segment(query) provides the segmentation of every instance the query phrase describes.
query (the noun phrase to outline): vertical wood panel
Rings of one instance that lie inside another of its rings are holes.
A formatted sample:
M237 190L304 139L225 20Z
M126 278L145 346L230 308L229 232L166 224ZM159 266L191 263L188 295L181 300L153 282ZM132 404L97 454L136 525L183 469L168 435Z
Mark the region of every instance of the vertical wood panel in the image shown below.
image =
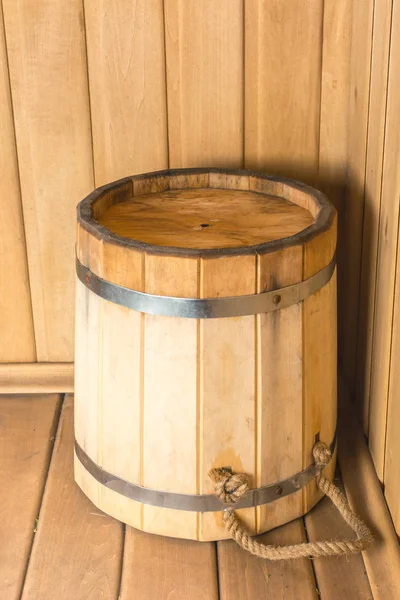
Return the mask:
M314 181L318 167L321 57L322 45L322 18L323 0L292 0L286 3L279 0L247 0L245 12L245 166L287 176L292 176L304 181Z
M255 375L256 371L255 316L245 316L217 319L205 319L200 321L200 419L202 430L200 434L200 448L201 480L199 493L213 493L213 486L208 475L209 470L214 467L230 466L234 472L255 473L256 457L255 439L256 395ZM200 274L200 298L212 297L253 294L256 292L256 256L238 256L211 260L201 259ZM200 517L202 535L207 539L222 539L226 537L221 511L217 513L202 513ZM255 531L255 509L242 509L237 512L249 527L250 531ZM252 480L249 487L255 487Z
M365 183L362 260L359 311L359 324L357 358L357 397L363 415L364 429L368 433L369 411L369 403L375 298L377 280L376 276L378 248L378 241L381 199L383 158L387 97L389 53L393 0L375 1L372 48L371 81Z
M387 409L389 382L390 356L391 351L397 246L398 242L400 184L399 162L400 158L400 70L399 66L400 48L399 30L400 24L400 3L396 0L393 6L393 16L390 57L386 127L384 149L384 157L382 187L381 210L379 229L377 264L379 283L376 289L375 304L374 337L372 357L370 404L369 444L379 479L383 480L387 419ZM392 362L394 368L390 376L396 377L397 364Z
M303 343L302 303L278 311L257 315L257 368L258 384L257 402L258 406L257 425L258 429L257 440L257 476L256 487L261 487L288 478L302 470L302 430L299 426L303 419L303 353L302 349ZM290 249L258 256L258 293L295 284L303 279L303 246L299 245ZM283 523L302 514L302 491L283 498L277 498L277 502L257 508L258 521L257 526L258 532Z
M77 306L76 319L76 354L75 379L77 392L74 409L75 427L75 436L81 446L91 459L98 463L99 443L98 445L99 429L98 424L101 417L101 390L98 383L101 379L101 367L100 362L101 352L101 337L102 323L101 316L102 306L106 302L92 292L80 281L76 281L76 302ZM97 481L78 477L77 480L84 492L98 505L99 491L100 487Z
M398 244L398 220L400 196L400 174L399 170L400 154L400 40L399 36L400 24L400 0L394 0L390 58L388 98L382 190L382 212L380 228L378 263L379 271L379 292L376 298L376 308L374 338L375 342L372 369L373 374L370 421L370 448L379 475L386 447L386 463L384 467L385 493L397 531L400 532L400 510L399 503L400 481L400 443L399 439L400 397L398 387L398 371L400 362L400 299L400 248ZM392 288L392 278L396 267L396 287ZM388 411L386 414L386 397L387 391L389 395L388 404ZM393 324L391 310L394 302L394 313ZM385 292L391 296L385 298Z
M241 0L165 0L165 15L167 71L168 124L170 167L205 166L241 167L243 156L243 9Z
M0 1L0 130L1 134L0 147L1 194L0 205L0 287L2 291L0 298L0 329L1 333L0 362L24 362L35 361L36 355L26 251L25 238L20 192L12 104L10 92L9 76L3 20L2 5Z
M336 331L337 319L336 308L336 272L328 284L306 299L303 303L303 419L303 469L313 462L312 449L317 439L328 445L333 441L335 431L337 408L337 354ZM336 243L336 221L325 234L324 244L321 237L315 238L306 244L304 254L304 279L306 279L329 263L334 255ZM310 509L322 495L314 480L303 489L305 511ZM327 477L333 477L334 461L323 471Z
M179 493L197 494L197 422L197 320L145 314L144 345L143 433L143 487ZM145 292L152 294L191 297L198 297L198 261L178 257L158 256L145 256ZM148 531L173 536L179 529L192 538L197 539L197 513L154 507L147 505L144 509L144 528Z
M345 202L343 236L342 240L344 261L341 266L341 279L343 290L339 307L342 315L343 340L341 349L344 375L352 391L354 390L356 361L358 313L363 216L364 212L364 190L369 99L373 12L374 0L353 0L352 27L351 74L349 101L349 124L347 174L347 186Z
M42 0L34 2L27 0L4 0L3 4L15 118L16 134L26 235L38 361L69 361L73 359L73 328L75 205L93 187L91 143L83 16L81 0Z
M319 154L319 164L318 187L325 192L338 210L342 207L345 190L348 137L349 133L349 118L348 114L350 79L351 32L352 20L352 0L325 0L323 16L322 61Z
M98 464L107 471L137 484L141 484L141 419L142 353L144 316L140 313L108 301L102 301L102 345L99 349L103 368L99 376L100 384L97 392L101 399L101 412L98 416L99 445ZM120 246L106 244L103 248L103 277L123 285L129 284L135 290L142 291L144 282L143 263L142 254ZM122 520L129 514L129 524L139 526L141 522L141 505L101 485L98 485L100 506ZM82 396L83 403L88 404L88 399ZM126 373L131 373L130 377L126 378Z
M96 187L107 182L138 173L166 168L168 164L163 13L163 0L100 0L85 0L85 9L93 135L93 144Z
M346 263L346 257L344 243L345 214L344 214L347 177L348 148L350 123L349 116L349 105L351 49L352 15L353 0L325 0L324 7L321 90L320 128L318 188L325 193L338 211L338 233L337 254L339 282L338 293L338 302L343 304L347 296L346 284L342 275L341 265ZM338 326L339 348L340 353L344 335L342 320L340 312Z

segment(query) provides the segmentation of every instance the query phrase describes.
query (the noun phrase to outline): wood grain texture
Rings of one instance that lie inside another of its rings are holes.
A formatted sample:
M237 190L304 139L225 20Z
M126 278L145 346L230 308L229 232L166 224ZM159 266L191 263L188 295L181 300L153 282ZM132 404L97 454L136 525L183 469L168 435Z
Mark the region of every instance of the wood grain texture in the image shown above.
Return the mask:
M352 0L324 0L323 21L322 55L321 98L319 132L319 147L318 188L324 192L339 212L339 219L343 205L346 183L347 149L350 123L349 117L350 61L351 49L352 15Z
M390 362L390 374L388 404L387 423L385 453L385 470L384 468L385 495L397 533L400 534L400 507L399 503L400 473L399 465L400 449L400 442L398 432L398 427L400 416L400 405L399 392L396 374L398 368L400 357L400 324L399 320L400 314L399 302L400 284L400 261L398 255L397 262L395 298L392 344Z
M127 527L126 531L120 599L124 600L188 600L219 600L217 576L216 551L214 543L200 543L192 541L180 540L150 535Z
M18 164L13 117L13 109L10 88L2 6L0 2L0 129L1 133L0 156L1 187L0 220L1 255L0 260L0 284L4 291L0 297L0 329L2 333L2 342L0 346L0 362L20 362L36 360L36 354L30 293L25 238L19 181Z
M348 147L351 124L349 110L353 0L325 0L323 15L322 62L319 146L318 189L324 192L338 211L338 242L337 251L338 273L338 301L341 307L346 300L347 289L341 265L346 263L345 240L345 199L347 180ZM341 355L344 336L341 310L338 315L338 332L339 354Z
M103 349L101 339L103 331L102 309L105 303L100 297L90 292L81 282L76 281L76 334L75 338L76 350L75 385L75 403L74 412L75 438L91 459L99 463L102 456L102 437L103 433L102 406L103 391L102 386L102 367ZM81 477L75 473L75 477L78 484L95 505L99 506L101 489L97 482L91 478Z
M197 356L197 320L146 314L144 323L143 392L142 425L143 429L142 452L143 470L142 483L144 487L172 492L191 494L198 493L197 437L197 379L198 375ZM152 294L198 297L198 259L189 260L179 257L145 256L145 291ZM143 528L147 531L172 536L198 538L197 513L148 506L143 507Z
M90 458L106 471L141 486L170 493L213 494L209 472L212 467L227 467L250 475L252 486L259 487L291 476L312 464L311 452L317 432L328 445L333 441L336 415L335 376L336 371L335 310L335 276L304 312L301 303L267 315L197 320L148 314L132 316L131 311L101 299L79 281L77 285L76 390L75 420L77 441ZM199 298L244 296L297 284L321 270L332 260L336 241L335 210L320 196L303 186L240 171L220 169L187 169L139 176L111 184L91 194L78 208L77 259L103 279L154 295ZM222 513L196 513L140 504L97 483L77 458L75 476L78 483L95 505L130 525L151 533L209 541L228 537L222 522ZM253 246L225 248L218 237L214 243L215 251L195 246L193 256L184 246L186 239L180 234L182 249L167 246L171 229L164 206L173 198L189 203L186 209L174 210L182 221L191 220L196 210L204 218L204 202L210 215L217 214L221 204L228 204L235 245L240 244L241 237L262 236L247 243L268 239L269 225L276 213L269 206L306 212L311 226L290 237ZM264 509L247 509L239 511L252 532L263 532L303 514L302 492ZM132 206L139 199L138 221L151 220L160 239L144 245L140 240L120 238L100 225L112 208L120 210L120 227L125 227L127 201ZM306 436L298 423L305 422L304 413L311 425L304 425L312 433ZM304 333L303 314L308 317L312 332ZM303 346L306 350L308 374L304 376ZM237 203L236 195L245 200Z
M384 481L385 485L384 489L385 495L397 533L400 535L400 505L399 501L400 485L400 444L398 428L400 420L400 405L399 390L396 376L400 358L400 307L399 303L400 283L400 261L398 256L397 258L396 284L392 344L390 362L390 374L388 404L385 456Z
M59 412L60 397L56 395L47 395L19 396L1 396L0 401L0 471L2 482L0 497L0 537L2 541L0 548L0 595L3 600L18 600L20 596L35 530L35 520L38 514L56 429Z
M22 598L28 600L32 598L69 600L73 598L97 599L102 598L117 598L120 577L123 535L122 525L99 511L86 499L73 480L73 404L71 396L67 396L64 402L51 463L39 517L38 524L26 577Z
M168 163L164 39L163 0L125 0L117 2L110 0L84 0L87 40L94 161L96 186L132 174L166 168Z
M342 314L341 329L343 336L341 352L344 376L353 390L355 385L358 313L363 220L366 158L370 81L372 34L374 0L355 0L352 4L352 38L350 76L349 113L348 155L347 162L347 185L344 212L344 222L342 242L344 260L341 269L341 279L343 291L338 311Z
M296 304L281 310L256 316L257 363L256 368L257 381L256 412L256 488L283 480L302 470L303 440L302 429L297 425L303 421L303 337L302 304ZM303 279L303 246L298 245L290 249L290 253L280 251L257 257L257 293L295 284ZM302 515L302 491L283 498L278 497L276 502L257 508L257 532L264 531Z
M212 248L250 246L294 235L314 222L313 217L308 211L284 199L271 196L264 196L247 191L200 188L192 190L176 190L143 196L136 196L130 200L109 207L99 218L100 223L118 235L157 245L199 248Z
M51 393L58 392L62 393L73 392L74 384L74 367L73 363L5 363L0 365L0 394L20 394Z
M200 476L200 488L198 493L213 493L213 485L208 475L209 470L214 467L230 466L234 472L244 472L254 475L256 459L255 436L256 390L255 374L256 362L255 327L255 315L225 319L204 319L199 322L200 399L199 414L200 443L199 448ZM200 270L200 297L211 297L254 294L256 290L256 256L230 257L210 261L201 259ZM200 530L205 539L224 539L226 535L221 513L200 513ZM239 514L251 531L255 532L255 508L238 510ZM255 486L252 479L249 487Z
M5 0L3 4L13 103L26 236L37 354L38 361L69 361L73 360L74 240L75 204L93 188L91 139L82 5L81 1L43 0L34 3L29 0Z
M375 544L363 554L363 558L374 600L391 600L398 598L400 587L400 550L398 541L389 512L361 427L357 422L346 387L343 383L340 387L339 456L340 468L347 497L352 508L371 528L376 540Z
M400 66L398 58L400 54L400 40L398 34L400 23L400 2L396 1L393 6L393 15L389 73L386 130L385 135L381 206L378 247L377 264L379 283L376 290L375 305L374 338L371 373L369 445L379 479L383 482L387 416L387 409L390 369L390 358L392 343L393 314L395 283L396 263L399 229L399 211L400 177L398 166L400 155L400 139L398 133L400 126ZM396 366L392 376L396 376Z
M100 381L96 391L99 405L98 422L99 433L98 446L98 462L104 469L133 483L142 484L142 420L141 422L143 380L142 373L144 330L144 315L110 302L103 302L102 311L102 332L101 343L98 350L104 367L99 375ZM123 274L124 280L128 276L133 287L141 292L144 288L144 262L139 253L127 252L125 248L103 247L104 262L104 276L117 278ZM140 505L129 500L101 485L97 485L100 507L123 520L123 515L129 515L131 525L140 526L142 517ZM119 504L122 509L118 512L113 512ZM86 421L86 427L90 429L92 425ZM124 377L127 372L133 374L129 377Z
M313 462L312 449L318 439L328 445L333 441L336 425L337 387L337 335L336 272L328 284L303 301L303 458L303 469ZM304 250L303 277L307 278L310 272L314 272L330 261L336 249L336 221L324 234L323 239L309 241ZM304 505L306 513L322 495L314 480L303 489ZM333 476L335 465L334 459L324 471L326 476Z
M344 598L355 600L374 600L365 570L363 559L361 554L337 557L333 560L321 558L313 558L313 565L320 597L333 600ZM354 532L346 523L328 498L323 498L304 518L308 540L314 542L335 539L354 539ZM337 473L335 484L343 491L343 486L339 479L341 474Z
M385 398L382 390L371 405L371 417L370 446L375 464L385 451L384 479L385 494L397 532L400 532L400 509L399 504L400 482L399 474L400 452L400 442L398 433L399 413L399 394L397 382L397 376L400 353L400 311L399 307L400 279L400 250L397 239L395 284L394 293L393 322L391 331L387 333L388 338L384 352L389 353L388 412L385 420ZM397 167L400 156L400 146L397 134L400 126L399 112L400 108L400 70L399 65L400 47L398 37L398 33L400 25L400 2L394 0L393 12L392 40L390 70L386 141L385 150L384 179L382 193L382 202L397 205L400 201L400 178ZM385 230L382 245L390 244L389 234L394 224L390 224ZM379 277L385 277L388 267L382 264L379 273ZM377 371L379 365L377 356L374 367L375 377L383 377ZM382 315L376 314L376 322L382 326ZM395 260L391 254L386 258L386 262ZM393 217L389 212L386 216L387 223ZM373 336L382 341L378 332ZM381 286L387 286L389 282L382 281ZM381 299L379 307L384 310Z
M78 230L78 241L77 250L79 261L86 265L91 253L97 256L92 269L97 275L102 276L99 272L103 246L113 245L154 255L211 258L225 256L262 254L276 250L303 244L314 239L331 227L335 220L336 212L333 206L321 192L299 182L256 172L228 169L196 167L161 171L134 176L110 183L95 190L79 203L77 210ZM188 223L194 225L195 232L199 229L212 229L206 234L213 238L213 226L220 235L224 229L224 239L211 243L209 247L186 240L181 225ZM225 223L219 223L220 219L211 219L211 214L224 215ZM263 243L246 246L246 238L254 242L265 239ZM277 230L272 236L272 229L279 228L283 237L276 238ZM203 213L210 218L210 223L201 223ZM187 195L191 197L185 210L183 199ZM181 246L172 246L170 237L175 238ZM282 208L291 215L287 223ZM119 233L125 233L128 237L122 237L113 231L114 226ZM299 224L295 226L294 216L299 215ZM80 259L81 246L86 255ZM135 206L135 198L139 199L140 206ZM133 215L137 215L137 223L133 223ZM175 212L168 204L175 204ZM138 235L129 235L131 230ZM236 201L243 195L242 201ZM111 228L104 227L109 223Z
M385 125L387 114L387 97L390 41L391 33L393 0L386 0L379 2L375 2L373 28L369 109L364 208L362 258L360 292L357 359L357 400L363 415L364 430L368 435L371 375L374 338L374 316L376 289L380 277L377 271L378 246L384 152Z
M245 4L245 167L297 178L303 181L314 182L318 167L319 123L320 101L323 2L319 0L308 2L294 0L290 2L249 0Z
M167 72L169 159L170 167L209 166L241 167L243 159L243 8L241 0L198 0L194 3L183 0L165 0L165 25Z
M297 600L300 596L302 600L318 600L317 588L313 573L311 562L306 559L279 561L274 562L262 560L244 551L232 541L225 542L218 542L218 564L220 587L220 600L252 600L256 598L281 598L287 600ZM261 536L257 539L266 544L287 545L307 541L302 519L298 519Z

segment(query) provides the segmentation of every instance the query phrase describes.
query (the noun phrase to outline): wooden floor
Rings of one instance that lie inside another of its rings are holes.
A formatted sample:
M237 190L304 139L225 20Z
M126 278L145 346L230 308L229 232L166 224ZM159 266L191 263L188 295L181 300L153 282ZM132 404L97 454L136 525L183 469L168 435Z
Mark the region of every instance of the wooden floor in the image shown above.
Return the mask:
M400 555L397 541L362 435L345 426L339 437L340 463L344 486L351 503L372 526L377 538L375 546L363 556L280 562L266 562L246 554L232 542L208 543L191 542L148 535L127 527L100 512L86 498L74 483L72 454L73 434L73 397L54 395L0 396L0 468L2 485L0 491L0 600L49 600L245 600L249 599L326 600L397 600L400 596ZM260 537L267 542L283 544L334 537L352 535L328 500L324 500L303 519L295 521Z

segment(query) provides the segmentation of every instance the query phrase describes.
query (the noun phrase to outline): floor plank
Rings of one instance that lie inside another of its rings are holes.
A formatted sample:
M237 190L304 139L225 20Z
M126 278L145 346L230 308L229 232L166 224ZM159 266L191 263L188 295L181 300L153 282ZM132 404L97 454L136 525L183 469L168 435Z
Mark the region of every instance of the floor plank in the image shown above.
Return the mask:
M340 402L338 438L339 460L344 485L350 505L353 509L371 528L376 540L375 544L363 554L364 561L374 600L400 600L400 548L387 505L367 446L360 426L357 424L351 404L345 388L341 381L339 398Z
M147 534L128 527L126 533L121 592L120 600L218 600L218 591L215 544L182 540Z
M373 528L378 542L364 555L368 581L361 556L341 558L269 562L258 559L243 551L233 542L219 542L216 556L215 543L199 543L146 534L127 527L123 551L123 525L103 514L88 501L73 481L73 456L72 397L66 397L62 411L35 535L34 531L59 413L60 397L56 395L0 396L0 468L5 484L0 496L0 599L19 600L33 537L33 544L21 600L205 600L252 600L257 597L290 600L338 600L345 597L354 600L395 600L400 594L400 550L368 450L348 413L342 413L339 450L346 493L355 509ZM352 535L328 500L324 500L305 517L309 539L318 539ZM303 520L299 519L261 536L264 542L282 545L304 541L306 537Z
M121 524L100 512L86 498L73 481L73 407L72 396L67 396L64 402L48 477L45 490L36 533L22 597L23 600L117 600L119 588L123 539L123 528Z
M218 542L218 557L220 592L220 600L253 600L257 598L269 598L289 600L315 600L318 596L311 562L307 559L280 561L266 561L255 557L244 551L234 541ZM299 519L256 538L264 543L271 544L284 545L307 541L302 519Z
M35 528L35 520L38 514L51 452L59 411L60 395L0 396L0 478L2 482L0 489L0 596L3 600L16 600L20 595Z
M318 589L322 600L332 600L346 598L353 600L373 600L372 593L361 554L332 558L317 558L313 560ZM355 539L355 535L353 531L341 517L329 498L324 498L304 517L309 541L318 541L343 538ZM343 492L343 486L340 480L335 481Z

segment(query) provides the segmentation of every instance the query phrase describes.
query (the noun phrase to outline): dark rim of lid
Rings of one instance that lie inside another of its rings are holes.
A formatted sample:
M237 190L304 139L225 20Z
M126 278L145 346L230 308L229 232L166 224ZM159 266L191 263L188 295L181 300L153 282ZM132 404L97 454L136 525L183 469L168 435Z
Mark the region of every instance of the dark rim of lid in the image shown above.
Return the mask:
M264 254L292 246L301 245L330 228L336 214L336 210L323 193L299 181L248 170L209 168L189 168L185 169L171 169L142 174L124 178L98 188L91 193L77 205L77 216L79 224L92 235L110 244L115 244L145 252L149 254L162 254L172 256L199 257L209 257L243 255ZM117 235L94 219L92 205L111 190L116 190L123 185L132 183L132 188L135 181L182 175L208 174L206 173L215 173L225 175L247 176L260 180L266 180L280 183L308 194L312 197L319 211L313 223L294 235L279 239L250 246L209 249L201 249L156 245Z

